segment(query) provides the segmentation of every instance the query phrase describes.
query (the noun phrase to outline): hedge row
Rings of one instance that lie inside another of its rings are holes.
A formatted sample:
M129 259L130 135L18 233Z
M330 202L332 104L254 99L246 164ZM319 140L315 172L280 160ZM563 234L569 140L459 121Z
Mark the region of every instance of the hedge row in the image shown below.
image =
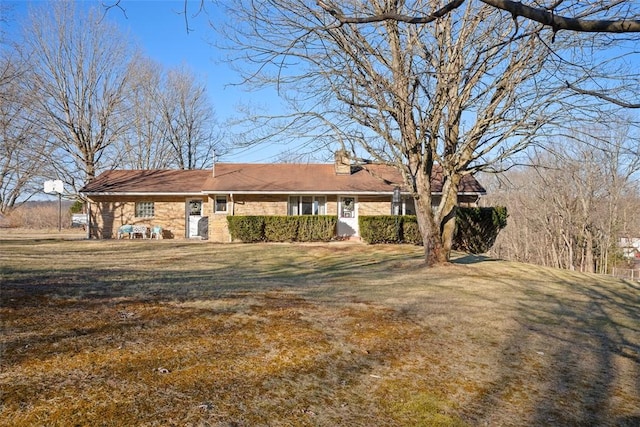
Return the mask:
M329 241L335 237L337 216L315 216L227 216L228 225L232 240L246 242L292 242Z
M508 214L506 206L498 206L497 207L459 208L456 217L456 232L453 243L453 249L471 253L485 253L493 246L500 230L506 227Z
M456 232L454 236L453 249L471 253L485 253L492 247L499 232L506 226L507 216L507 207L484 207L482 208L458 208L456 218ZM423 240L418 227L416 216L399 216L384 215L380 216L359 216L360 235L365 242L373 244L378 243L405 243L421 245Z
M246 242L291 242L330 241L336 237L337 216L228 216L227 219L232 240ZM507 216L507 207L492 207L488 208L458 208L456 218L456 230L453 243L453 249L471 253L483 253L488 251L494 243L499 231L506 226ZM359 216L359 229L362 240L370 244L389 243L404 243L422 245L422 239L417 222L416 216L403 216L382 215L378 216Z
M409 216L378 215L376 216L361 216L358 218L360 235L363 241L371 244L390 243L401 243L422 244L422 238L419 229L416 216Z

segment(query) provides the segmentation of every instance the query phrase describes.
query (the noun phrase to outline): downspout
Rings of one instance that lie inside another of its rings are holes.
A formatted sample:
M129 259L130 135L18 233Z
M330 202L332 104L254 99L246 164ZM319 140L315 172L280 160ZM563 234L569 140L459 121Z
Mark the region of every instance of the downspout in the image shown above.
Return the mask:
M91 240L91 203L88 199L86 202L87 207L86 212L87 210L87 223L86 236L87 240Z
M235 214L235 203L233 195L233 193L230 193L229 196L230 196L231 206L231 215L234 216ZM229 232L229 242L232 242L231 234Z
M231 215L234 216L235 214L235 204L234 200L233 193L230 193L231 207Z

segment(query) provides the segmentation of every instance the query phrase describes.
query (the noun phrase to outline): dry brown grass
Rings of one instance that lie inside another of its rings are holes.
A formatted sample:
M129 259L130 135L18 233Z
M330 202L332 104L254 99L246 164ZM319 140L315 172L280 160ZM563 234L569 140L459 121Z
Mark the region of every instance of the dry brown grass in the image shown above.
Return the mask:
M42 201L28 202L17 207L0 216L0 228L20 228L33 230L36 229L58 229L59 221L62 229L67 229L71 228L71 214L69 209L71 205L70 201L65 200L59 207L58 201Z
M95 241L43 238L23 239L0 233L2 339L0 424L9 426L54 425L368 426L543 425L639 425L640 417L640 287L630 282L475 257L459 257L453 265L424 270L420 262L421 249L409 246L368 246L350 243L244 245L170 241Z

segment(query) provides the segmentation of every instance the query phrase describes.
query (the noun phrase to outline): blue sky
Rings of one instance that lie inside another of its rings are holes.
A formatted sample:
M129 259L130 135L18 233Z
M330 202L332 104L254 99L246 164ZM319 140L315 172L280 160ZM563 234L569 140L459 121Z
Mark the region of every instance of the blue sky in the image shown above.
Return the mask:
M236 107L240 104L257 104L268 107L272 111L279 108L279 102L273 91L253 92L245 92L239 87L231 87L239 82L239 78L222 59L224 54L210 44L217 35L210 25L225 19L216 9L213 1L205 1L207 14L197 14L201 0L187 0L188 32L184 14L185 0L121 0L120 4L124 11L117 8L110 9L107 13L108 18L117 24L139 42L144 54L168 68L185 64L205 81L220 124L226 120L237 116ZM277 145L265 145L230 154L218 160L230 162L272 162L277 160L278 152L288 147ZM30 4L42 3L42 0L0 0L4 4L14 7L5 24L9 34L17 30L18 22L26 12ZM83 4L99 6L113 4L116 0L84 0ZM640 55L636 54L629 60L638 63ZM638 47L630 42L632 50Z
M239 103L247 104L259 100L260 104L269 103L278 104L276 97L266 95L246 92L239 87L232 85L239 83L239 78L222 59L224 53L218 51L210 44L216 35L209 24L222 19L211 2L206 2L206 15L198 12L201 0L191 0L187 1L188 31L184 13L185 2L181 0L121 0L120 4L123 10L114 7L108 10L107 17L138 41L145 55L169 68L186 64L193 72L204 80L220 123L237 116L236 108ZM44 3L37 0L0 0L4 4L11 7L5 28L9 34L19 31L19 21L25 16L29 6ZM274 147L265 146L239 152L235 155L229 155L219 160L233 162L272 162L277 153ZM87 0L82 3L99 6L113 4L112 0L99 1Z

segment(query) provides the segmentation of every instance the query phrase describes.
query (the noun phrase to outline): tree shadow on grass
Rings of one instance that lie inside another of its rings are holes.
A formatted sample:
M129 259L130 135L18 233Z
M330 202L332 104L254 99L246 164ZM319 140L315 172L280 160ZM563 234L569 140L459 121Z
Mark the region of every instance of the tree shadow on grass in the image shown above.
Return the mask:
M485 262L498 261L494 259L487 256L476 254L461 254L458 256L452 256L451 263L458 264L467 265Z
M565 272L556 274L551 270L541 269L535 272L540 276L530 278L524 295L518 299L515 317L518 326L503 343L494 378L470 405L469 417L477 424L492 424L502 409L513 404L531 409L511 425L516 425L615 426L638 425L640 414L640 289L636 283L614 281L593 275L575 275L575 280L568 278Z

